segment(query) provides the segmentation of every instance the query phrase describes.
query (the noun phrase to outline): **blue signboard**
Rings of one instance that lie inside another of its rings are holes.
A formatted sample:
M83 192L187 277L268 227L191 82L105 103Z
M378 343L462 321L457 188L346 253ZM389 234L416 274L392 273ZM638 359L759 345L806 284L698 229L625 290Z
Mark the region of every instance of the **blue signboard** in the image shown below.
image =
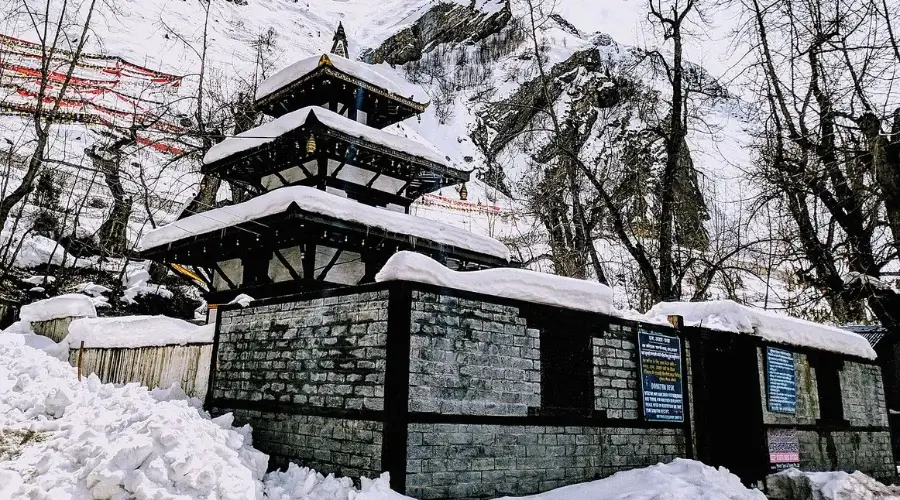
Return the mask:
M766 356L766 371L768 408L771 412L795 414L797 394L795 366L793 353L784 350L771 347L767 347Z
M644 416L647 421L684 422L684 409L681 341L679 337L639 329L639 340L640 364Z

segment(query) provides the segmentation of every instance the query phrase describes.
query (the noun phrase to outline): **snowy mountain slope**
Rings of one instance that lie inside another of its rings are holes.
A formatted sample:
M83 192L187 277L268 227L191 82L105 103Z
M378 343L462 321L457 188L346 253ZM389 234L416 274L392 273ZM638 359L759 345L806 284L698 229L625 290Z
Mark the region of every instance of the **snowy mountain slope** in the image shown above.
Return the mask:
M500 141L489 160L475 138L480 126L492 141L505 117L498 113L504 102L514 102L537 77L533 47L528 35L525 0L458 0L450 5L434 0L325 0L305 1L279 0L213 1L209 12L206 81L212 82L220 98L233 98L264 76L297 60L329 50L335 24L342 22L348 35L352 57L377 57L386 45L412 33L421 45L419 58L391 68L389 61L378 66L381 73L425 86L433 104L419 119L390 127L388 131L434 145L454 163L483 177L487 163L494 162L513 186L530 179L542 163L558 161L551 156L539 162L534 157L547 142L546 134L524 134L515 140ZM645 6L628 0L616 0L602 5L586 0L557 0L550 17L539 25L540 52L548 69L567 64L579 54L596 54L597 60L559 75L562 82L554 107L560 115L583 121L577 146L584 161L593 163L606 148L622 148L623 138L636 139L647 118L635 118L641 103L599 105L595 90L616 81L638 89L644 95L665 101L665 85L659 72L636 58L629 44L642 45L653 38L639 14ZM124 0L96 15L87 48L96 52L120 55L136 63L185 77L174 106L187 113L196 91L206 12L199 1ZM711 211L709 224L723 227L739 226L751 190L741 170L750 162L749 139L739 100L723 97L700 103L697 111L705 117L705 128L691 131L687 139L700 188ZM414 213L465 227L478 233L520 241L519 257L528 260L547 252L542 229L521 188L503 194L494 182L469 184L473 206L436 203L415 205ZM199 160L191 157L169 165L170 157L141 149L126 182L130 193L150 192L162 200L148 212L136 205L128 239L134 241L154 224L174 219L180 205L197 189ZM88 165L82 150L93 142L104 140L99 131L76 125L60 126L52 152L70 163ZM640 287L633 281L634 273L624 249L608 238L597 242L612 276L621 276L616 292L623 300ZM98 230L106 209L92 209L78 221L78 234L88 235ZM78 197L107 196L101 180L84 179L72 192ZM0 117L0 134L18 139L29 124ZM33 31L22 19L0 23L4 32L28 39ZM261 66L254 42L269 32L275 34ZM423 21L431 19L477 31L448 34ZM498 205L514 214L501 217L481 213L477 203ZM749 298L751 303L765 294L753 284ZM653 119L660 120L666 111L662 105L653 109ZM446 189L439 195L459 201L456 190ZM532 267L552 271L547 262L538 258ZM712 45L711 49L728 57L728 48ZM540 126L524 116L522 127ZM598 31L617 33L623 41ZM229 198L226 185L219 199ZM433 17L450 11L450 17Z

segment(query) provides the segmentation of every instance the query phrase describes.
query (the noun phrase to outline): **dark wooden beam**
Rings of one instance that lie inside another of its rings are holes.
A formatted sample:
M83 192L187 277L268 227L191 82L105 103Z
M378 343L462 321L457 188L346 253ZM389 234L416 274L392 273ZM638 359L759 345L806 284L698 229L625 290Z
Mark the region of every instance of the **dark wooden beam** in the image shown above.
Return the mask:
M280 172L276 171L274 174L279 180L282 184L282 186L286 186L290 184L287 180Z
M343 168L347 163L346 160L341 162L331 175L332 178L337 179L337 176Z
M323 269L316 280L320 281L324 281L326 276L330 270L334 267L337 261L343 252L343 249L338 249L332 257L327 265Z
M301 277L292 266L279 249L275 249L274 254L276 257L288 271L292 278L292 279L297 280L301 279Z
M216 271L222 278L232 291L238 288L234 283L221 268L217 262L212 265Z
M384 169L382 168L378 168L374 176L367 182L366 186L367 188L371 188L379 177L381 176Z

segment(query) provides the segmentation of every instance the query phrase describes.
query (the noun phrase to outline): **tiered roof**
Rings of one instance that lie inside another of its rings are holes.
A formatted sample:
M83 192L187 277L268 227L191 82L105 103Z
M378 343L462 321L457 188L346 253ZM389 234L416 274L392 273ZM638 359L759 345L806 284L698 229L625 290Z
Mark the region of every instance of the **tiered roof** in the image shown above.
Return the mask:
M256 107L266 113L277 117L297 109L329 102L338 96L342 102L356 102L358 109L366 113L369 126L380 128L402 121L424 112L429 103L426 93L420 87L402 84L385 77L367 65L333 54L323 54L298 61L260 83L256 95Z
M368 66L334 54L301 60L261 83L256 96L258 107L276 119L215 145L205 154L203 170L250 192L250 201L197 214L151 231L141 241L143 257L195 268L191 275L208 285L207 301L220 304L243 292L258 298L332 286L371 282L389 257L400 250L418 251L460 271L509 265L509 252L500 241L406 213L413 200L426 193L467 181L470 173L453 168L447 158L428 146L380 129L423 111L428 104L423 91L386 78ZM346 52L346 39L339 30L335 46Z
M380 205L394 204L406 207L422 194L467 181L470 174L452 167L445 157L429 146L400 136L372 128L321 107L308 107L284 115L277 119L215 145L204 158L203 173L212 173L259 190L263 178L300 165L304 175L295 184L332 187L346 191L352 197ZM322 157L370 172L361 179L347 178L348 168L330 174L311 171L303 165L310 161ZM401 180L405 187L401 191L386 192L372 181L382 176ZM291 184L284 177L281 184Z

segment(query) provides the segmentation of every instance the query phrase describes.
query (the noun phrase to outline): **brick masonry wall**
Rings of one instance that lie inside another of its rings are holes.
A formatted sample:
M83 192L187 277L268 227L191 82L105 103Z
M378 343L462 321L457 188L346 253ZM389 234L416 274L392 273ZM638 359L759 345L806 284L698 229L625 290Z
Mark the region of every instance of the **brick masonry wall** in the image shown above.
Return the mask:
M420 499L487 497L531 494L565 485L608 476L616 471L670 461L685 454L685 436L681 429L640 429L584 427L474 425L470 424L411 424L409 428L407 470L407 494Z
M884 481L896 481L891 448L891 437L889 431L838 431L832 432L798 431L800 446L801 469L812 471L841 470L852 471L858 470Z
M595 410L605 410L608 418L627 419L637 419L639 415L639 384L638 349L636 343L636 329L632 326L612 323L603 338L592 337L593 370L595 402Z
M540 331L527 327L527 321L519 315L519 308L416 291L412 292L411 332L409 410L416 412L439 412L445 414L508 416L526 416L529 408L540 406Z
M383 410L387 327L387 290L349 295L223 311L219 328L217 363L213 392L213 398L252 401L273 401L329 408Z
M325 474L334 473L339 476L354 477L377 477L381 472L382 422L277 413L251 410L216 408L214 413L234 412L236 422L249 423L254 428L253 437L254 446L270 455L269 468L283 468L290 462L315 469Z

